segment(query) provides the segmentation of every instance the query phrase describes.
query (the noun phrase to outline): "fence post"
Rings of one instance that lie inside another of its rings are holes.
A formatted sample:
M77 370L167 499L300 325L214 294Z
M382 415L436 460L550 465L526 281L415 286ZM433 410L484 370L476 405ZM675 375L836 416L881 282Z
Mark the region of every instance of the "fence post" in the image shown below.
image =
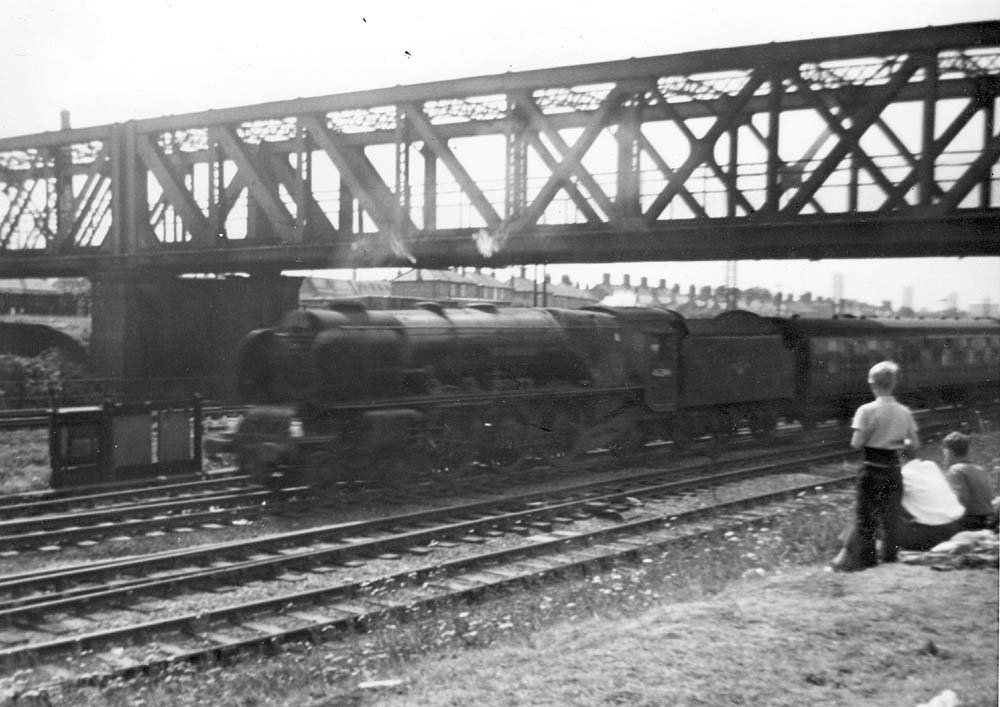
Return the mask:
M192 462L195 472L203 472L203 456L202 452L203 432L203 424L202 399L200 394L195 393L193 397L193 457Z
M51 473L50 482L50 486L55 487L53 481L58 479L61 475L63 458L61 453L59 441L60 432L57 426L58 415L58 411L53 403L49 416L49 453Z
M99 453L100 457L98 464L103 482L114 482L114 444L113 423L115 404L110 398L105 398L102 405L102 410L100 430Z

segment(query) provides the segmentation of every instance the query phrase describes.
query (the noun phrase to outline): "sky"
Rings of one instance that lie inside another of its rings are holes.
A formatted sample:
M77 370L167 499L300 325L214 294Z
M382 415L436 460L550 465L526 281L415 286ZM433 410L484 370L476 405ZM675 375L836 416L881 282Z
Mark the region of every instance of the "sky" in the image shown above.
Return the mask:
M0 138L58 129L60 110L69 110L74 128L148 117L437 80L742 45L997 19L1000 13L995 0L831 0L810 4L797 0L600 0L474 2L447 0L349 2L325 0L0 0ZM834 273L844 275L844 297L900 305L905 287L913 287L916 308L935 308L954 291L963 305L988 299L1000 303L1000 258L740 262L738 285L832 296ZM690 285L725 283L724 262L549 266L556 280L564 273L584 284L596 284L607 271L619 282L622 274Z

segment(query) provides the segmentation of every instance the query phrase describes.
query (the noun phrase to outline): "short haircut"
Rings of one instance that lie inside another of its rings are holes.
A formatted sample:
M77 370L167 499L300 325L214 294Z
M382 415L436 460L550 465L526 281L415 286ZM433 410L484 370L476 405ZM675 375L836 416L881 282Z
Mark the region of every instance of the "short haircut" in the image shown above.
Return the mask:
M895 388L899 366L895 363L891 361L883 361L874 365L870 370L868 376L868 383L877 389L890 391Z
M956 456L961 457L967 456L971 439L966 435L954 430L942 440L943 446Z

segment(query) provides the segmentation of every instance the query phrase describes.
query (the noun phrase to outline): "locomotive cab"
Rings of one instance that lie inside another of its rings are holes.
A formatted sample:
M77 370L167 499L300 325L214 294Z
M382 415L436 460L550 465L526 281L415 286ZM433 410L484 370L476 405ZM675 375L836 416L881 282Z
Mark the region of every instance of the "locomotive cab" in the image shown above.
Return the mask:
M615 315L621 325L620 334L623 344L628 381L632 386L642 389L644 406L655 412L670 412L677 408L679 399L678 352L678 343L687 331L683 318L675 312L637 307L633 308L615 308L592 306L583 309Z

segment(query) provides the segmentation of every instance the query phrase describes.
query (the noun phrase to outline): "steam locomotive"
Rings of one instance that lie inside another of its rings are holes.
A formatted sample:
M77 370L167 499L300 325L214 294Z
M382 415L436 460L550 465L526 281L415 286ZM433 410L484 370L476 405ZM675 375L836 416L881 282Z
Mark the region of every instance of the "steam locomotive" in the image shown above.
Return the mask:
M419 464L446 471L475 463L503 469L531 460L561 464L585 450L605 448L618 455L630 455L650 440L671 440L679 448L704 435L723 436L744 428L759 436L768 436L782 420L810 426L823 419L849 419L855 407L871 397L865 379L869 367L884 358L900 362L903 372L898 398L917 407L993 400L1000 396L1000 322L993 320L902 320L766 318L744 311L729 311L711 319L687 319L670 310L592 306L581 309L505 308L484 304L452 308L426 302L409 310L379 311L352 304L288 312L276 327L251 332L242 342L238 358L238 386L249 409L223 446L237 455L242 468L264 484L321 483L406 473Z

